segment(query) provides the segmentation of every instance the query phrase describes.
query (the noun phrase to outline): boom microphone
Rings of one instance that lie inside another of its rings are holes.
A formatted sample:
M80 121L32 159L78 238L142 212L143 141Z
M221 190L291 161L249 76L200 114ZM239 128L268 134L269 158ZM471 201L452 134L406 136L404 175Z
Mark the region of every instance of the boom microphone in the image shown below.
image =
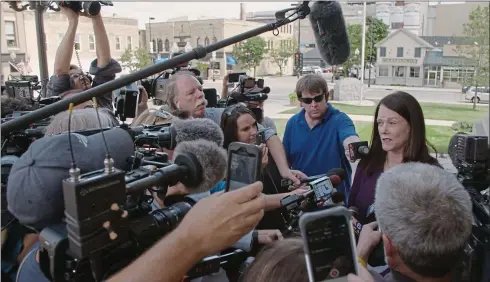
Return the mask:
M178 119L173 122L171 127L173 127L175 131L175 143L178 144L182 142L189 141L194 141L198 139L202 139L213 142L219 146L223 146L224 138L223 133L219 125L218 125L210 119L204 118L199 118L195 119L191 119L187 120Z
M311 9L310 20L315 36L315 40L322 59L330 65L340 65L347 61L350 55L350 45L345 22L340 3L336 1L318 1L313 4Z
M181 154L194 154L202 169L201 178L201 182L194 185L188 185L186 186L191 194L200 193L208 191L220 181L224 179L227 167L227 154L225 150L214 143L203 139L201 139L194 141L187 141L179 143L175 149L174 154L175 161L177 160Z

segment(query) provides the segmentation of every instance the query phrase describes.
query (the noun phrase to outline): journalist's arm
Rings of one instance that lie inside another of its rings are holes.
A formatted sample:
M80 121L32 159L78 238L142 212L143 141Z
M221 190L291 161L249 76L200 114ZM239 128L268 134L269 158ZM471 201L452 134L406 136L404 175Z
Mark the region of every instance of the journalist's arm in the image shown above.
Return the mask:
M201 259L206 256L220 251L230 246L240 238L254 228L262 218L264 213L265 201L262 195L262 183L257 182L246 187L231 192L212 195L201 200L191 209L177 229L161 240L154 246L130 265L108 280L108 282L125 282L129 281L136 282L158 281L167 282L181 281L188 271Z

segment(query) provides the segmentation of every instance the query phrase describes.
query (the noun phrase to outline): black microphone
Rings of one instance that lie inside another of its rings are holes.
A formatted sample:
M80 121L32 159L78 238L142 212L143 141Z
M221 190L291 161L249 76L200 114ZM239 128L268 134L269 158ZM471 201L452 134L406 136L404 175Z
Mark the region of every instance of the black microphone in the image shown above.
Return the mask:
M364 225L368 224L376 220L375 213L375 206L374 202L367 210L365 220L359 222L359 209L356 207L349 207L349 209L353 214L352 224L353 226L355 237L358 242L361 231ZM368 259L367 263L373 267L386 265L384 254L383 240L381 240L379 244L374 248ZM375 230L379 230L379 227Z
M158 169L150 176L130 183L126 185L126 192L134 192L146 189L149 187L162 185L163 181L170 186L177 184L179 181L183 183L191 194L195 194L209 191L213 187L220 181L224 179L227 166L227 154L225 150L209 140L199 139L195 141L185 141L178 144L174 151L174 164Z
M355 142L351 143L348 145L349 149L349 156L351 161L353 162L369 154L369 149L368 142L366 141L358 141L360 142Z
M203 139L214 143L219 146L223 146L224 138L223 133L220 127L210 119L204 118L199 118L195 119L185 120L178 119L173 121L171 126L165 126L160 128L159 131L153 133L142 135L144 127L139 127L131 128L132 135L136 136L135 145L140 146L150 143L157 143L159 146L164 145L167 149L172 150L181 142L190 141L194 141L199 139Z
M311 9L310 20L315 36L315 40L322 59L330 65L340 65L347 61L350 55L350 45L345 22L340 3L336 1L318 1L313 4Z
M340 168L333 168L326 173L324 174L312 176L300 180L300 183L303 184L311 182L319 179L326 176L330 177L334 175L338 176L340 178L340 182L344 180L346 176L345 170L344 170ZM281 187L288 187L292 185L294 185L293 184L292 180L286 179L282 179L281 182ZM334 184L333 181L332 184ZM335 184L334 187L336 186Z

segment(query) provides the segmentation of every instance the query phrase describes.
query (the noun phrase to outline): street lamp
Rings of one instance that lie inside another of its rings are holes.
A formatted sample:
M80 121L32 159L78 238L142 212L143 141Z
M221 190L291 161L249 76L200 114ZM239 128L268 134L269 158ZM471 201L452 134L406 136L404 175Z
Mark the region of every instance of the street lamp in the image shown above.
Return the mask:
M359 56L360 52L358 48L356 48L355 53L356 60ZM359 70L357 65L356 67L356 78L358 78L359 74Z
M301 53L301 19L299 19L297 20L298 24L298 37L297 42L298 40L297 52L298 54ZM300 76L301 66L298 64L296 72L297 72L297 78L298 80ZM294 7L302 4L296 3L290 5Z
M149 29L149 38L150 48L150 52L153 53L154 49L153 42L151 36L151 20L155 20L155 18L153 17L149 17L148 25Z

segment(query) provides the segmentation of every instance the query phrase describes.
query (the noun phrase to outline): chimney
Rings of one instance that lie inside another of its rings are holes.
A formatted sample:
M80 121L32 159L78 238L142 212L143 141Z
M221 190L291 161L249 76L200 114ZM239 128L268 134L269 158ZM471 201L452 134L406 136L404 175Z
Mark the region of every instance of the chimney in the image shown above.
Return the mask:
M240 20L246 21L246 14L245 3L240 3Z

